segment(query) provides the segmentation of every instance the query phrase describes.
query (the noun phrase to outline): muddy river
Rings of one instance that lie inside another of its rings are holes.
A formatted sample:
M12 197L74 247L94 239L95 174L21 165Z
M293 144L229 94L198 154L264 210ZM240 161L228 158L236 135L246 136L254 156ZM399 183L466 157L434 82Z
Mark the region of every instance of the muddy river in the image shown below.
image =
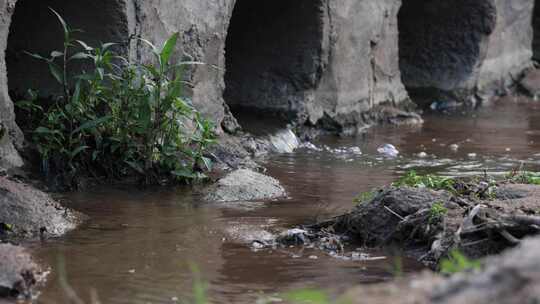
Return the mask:
M421 267L413 261L396 257L390 251L366 252L383 260L362 261L333 257L316 250L295 248L254 250L250 244L253 239L267 238L272 233L299 224L310 223L352 208L355 194L389 183L409 169L452 175L461 175L481 173L500 174L521 166L533 170L540 170L540 104L509 98L471 113L443 114L426 114L424 126L415 128L397 127L374 128L355 138L322 138L313 143L313 147L299 149L295 153L271 156L262 161L271 175L279 179L288 190L291 198L277 201L246 204L212 205L202 203L198 197L184 188L147 190L114 188L66 195L71 205L89 215L92 219L81 228L60 239L50 240L33 246L38 258L53 268L38 300L43 303L65 303L69 291L63 281L67 281L78 296L88 303L94 293L102 303L189 303L195 277L199 276L208 286L208 297L215 303L254 303L262 297L277 296L282 292L305 287L322 288L332 294L336 294L354 285L392 279L399 259L402 272L416 271ZM378 155L375 148L386 143L394 144L401 153L397 159L387 159ZM192 265L196 265L201 275L194 274Z

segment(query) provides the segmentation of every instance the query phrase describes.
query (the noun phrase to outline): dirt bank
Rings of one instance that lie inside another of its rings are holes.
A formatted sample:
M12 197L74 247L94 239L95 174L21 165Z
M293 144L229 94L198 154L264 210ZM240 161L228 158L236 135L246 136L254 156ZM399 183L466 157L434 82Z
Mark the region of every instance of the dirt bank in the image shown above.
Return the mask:
M499 182L484 178L460 179L448 179L427 176L418 178L417 182L432 180L434 189L430 189L424 183L415 187L404 184L396 184L363 195L358 204L352 211L346 214L310 227L303 238L311 242L326 242L329 234L353 244L369 247L381 247L398 245L405 253L432 268L437 268L441 259L447 256L451 250L457 249L470 258L477 258L498 253L507 248L517 245L523 237L538 234L540 221L540 186L514 183L509 181ZM290 237L278 241L289 243ZM322 248L329 247L323 244Z

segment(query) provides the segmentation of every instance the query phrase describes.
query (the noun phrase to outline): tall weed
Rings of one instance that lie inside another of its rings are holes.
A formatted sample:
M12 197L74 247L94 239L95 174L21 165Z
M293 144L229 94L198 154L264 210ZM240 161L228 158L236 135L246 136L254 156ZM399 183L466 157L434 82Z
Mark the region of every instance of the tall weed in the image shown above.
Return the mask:
M114 43L106 43L93 47L75 37L78 30L71 29L59 14L51 9L62 27L64 41L62 50L54 50L46 57L39 54L27 53L48 65L51 76L62 86L62 91L46 106L39 104L38 93L29 89L28 99L16 103L20 108L28 113L37 126L31 133L31 139L41 157L43 171L47 176L61 177L63 185L74 185L79 174L118 179L136 174L146 184L158 183L164 180L190 181L205 178L204 171L211 169L212 162L206 155L207 148L215 142L214 125L198 112L184 94L186 83L183 72L186 66L203 63L190 61L175 63L174 53L179 37L178 33L172 35L160 48L143 39L139 39L149 48L153 55L152 63L132 63L127 58L114 50L119 47ZM71 69L75 64L89 67L81 72Z

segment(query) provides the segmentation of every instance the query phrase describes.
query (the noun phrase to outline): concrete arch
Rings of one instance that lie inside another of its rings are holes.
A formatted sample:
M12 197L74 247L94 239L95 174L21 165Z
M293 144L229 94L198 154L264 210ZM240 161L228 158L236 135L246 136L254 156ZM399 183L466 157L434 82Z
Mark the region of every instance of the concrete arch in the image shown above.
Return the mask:
M448 94L455 95L474 88L479 67L485 56L485 48L489 35L494 31L497 20L496 8L492 0L473 1L463 0L404 0L398 16L400 67L403 82L413 100L431 102L433 97Z
M30 88L39 90L40 94L45 97L57 92L59 86L50 75L46 64L29 57L25 52L38 53L47 57L52 50L62 50L62 31L58 21L49 8L56 10L72 28L84 31L77 33L77 37L91 45L97 45L103 42L114 42L122 44L127 43L129 32L126 4L124 0L107 1L103 0L80 0L76 1L66 0L19 0L15 7L9 31L6 53L5 57L8 76L8 87L12 99L21 96L26 90ZM82 66L76 66L75 70L82 69ZM123 49L127 52L128 46Z
M540 61L540 2L539 0L535 0L534 9L532 18L533 34L533 46L532 44L533 52L533 58L536 62Z
M305 102L305 93L316 88L320 79L323 67L323 19L324 1L320 0L289 0L265 1L237 0L234 8L227 35L225 50L226 66L224 99L234 113L248 111L277 112L295 116Z

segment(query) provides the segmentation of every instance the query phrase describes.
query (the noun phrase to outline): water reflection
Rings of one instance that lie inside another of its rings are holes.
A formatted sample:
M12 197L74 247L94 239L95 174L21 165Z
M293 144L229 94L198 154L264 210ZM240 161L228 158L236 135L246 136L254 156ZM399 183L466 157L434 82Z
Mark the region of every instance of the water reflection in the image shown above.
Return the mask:
M186 189L143 191L128 189L104 189L92 192L68 195L74 206L93 218L82 228L59 240L48 241L42 246L36 246L35 252L46 263L55 267L59 256L64 257L69 282L82 298L88 299L90 287L96 289L103 303L173 303L175 299L189 298L193 282L189 262L199 265L204 280L210 283L209 296L217 303L251 303L263 293L271 294L296 288L319 287L338 292L355 284L385 280L392 276L393 259L365 262L336 259L316 250L295 248L255 251L249 247L250 240L263 238L281 229L335 215L352 207L352 198L357 194L393 181L404 171L414 169L450 175L461 175L483 173L500 174L522 165L533 170L539 170L540 163L540 104L506 99L473 113L446 115L426 115L424 127L418 128L376 128L357 138L323 138L313 143L317 147L326 147L330 149L304 148L292 154L278 155L265 160L269 173L280 180L290 193L291 199L250 205L238 204L219 206L203 204ZM44 303L63 303L66 296L57 281L57 271L53 271L40 299ZM375 150L384 143L394 144L401 153L397 159L382 159ZM417 270L418 264L405 260L405 271ZM340 151L356 151L357 146L362 153L336 153ZM458 145L458 149L449 148L454 144ZM420 151L427 155L419 158Z

